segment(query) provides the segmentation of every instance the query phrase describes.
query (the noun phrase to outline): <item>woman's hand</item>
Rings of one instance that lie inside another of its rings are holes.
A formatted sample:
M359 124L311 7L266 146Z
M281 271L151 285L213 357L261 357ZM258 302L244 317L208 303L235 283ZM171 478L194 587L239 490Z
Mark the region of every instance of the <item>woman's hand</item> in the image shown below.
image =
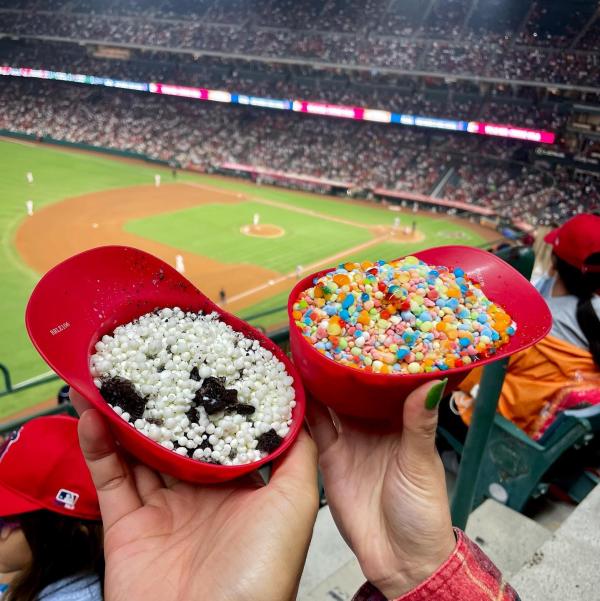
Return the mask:
M163 601L281 601L295 598L318 507L315 445L306 433L302 431L294 446L274 464L271 480L266 487L257 474L222 485L197 485L185 483L157 473L146 466L132 463L118 452L107 425L98 410L88 409L81 416L79 427L80 444L97 489L105 531L105 556L106 560L105 597L107 601L147 601L154 598Z
M313 399L308 403L308 423L319 450L319 465L322 472L327 499L338 528L357 557L367 579L390 599L400 596L424 581L443 564L456 546L450 518L443 466L435 448L435 435L437 423L437 406L443 393L444 383L439 382L418 388L404 401L403 424L390 425L384 424L366 426L364 420L335 415Z

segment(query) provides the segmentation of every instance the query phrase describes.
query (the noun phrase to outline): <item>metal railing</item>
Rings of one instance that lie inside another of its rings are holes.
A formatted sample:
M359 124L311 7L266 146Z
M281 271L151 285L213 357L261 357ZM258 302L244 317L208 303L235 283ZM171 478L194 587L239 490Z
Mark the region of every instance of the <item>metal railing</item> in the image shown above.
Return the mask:
M60 382L60 378L54 372L50 371L35 377L25 380L13 385L10 371L4 364L0 363L0 369L4 382L4 388L0 392L0 398L25 390L34 388L43 384L48 383L53 381ZM77 415L75 410L70 403L64 403L45 410L31 413L9 421L0 422L0 438L7 433L12 431L28 421L37 417L66 413L72 415ZM286 352L289 352L289 328L285 326L269 332L269 338ZM273 310L259 313L249 318L252 319L266 315L276 311L281 311L281 307Z
M473 507L478 480L482 467L484 454L487 446L495 415L509 359L505 358L484 367L481 381L470 426L467 433L456 482L451 501L451 510L453 525L464 530ZM509 248L496 253L500 257L521 273L525 277L529 280L533 269L535 257L532 248Z
M50 371L28 379L13 385L9 369L4 364L0 363L0 373L2 373L4 383L4 387L0 392L0 398L12 394L47 383L60 379L54 372Z

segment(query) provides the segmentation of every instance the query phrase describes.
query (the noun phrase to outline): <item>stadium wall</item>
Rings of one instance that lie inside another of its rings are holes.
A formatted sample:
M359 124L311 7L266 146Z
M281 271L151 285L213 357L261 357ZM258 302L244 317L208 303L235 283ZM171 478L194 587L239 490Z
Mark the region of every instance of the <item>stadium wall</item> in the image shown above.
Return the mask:
M142 153L99 146L92 145L84 143L55 139L49 136L39 136L11 130L0 129L0 136L46 143L54 145L68 147L81 150L99 152L108 155L140 160L155 164L168 165L168 161L152 158Z

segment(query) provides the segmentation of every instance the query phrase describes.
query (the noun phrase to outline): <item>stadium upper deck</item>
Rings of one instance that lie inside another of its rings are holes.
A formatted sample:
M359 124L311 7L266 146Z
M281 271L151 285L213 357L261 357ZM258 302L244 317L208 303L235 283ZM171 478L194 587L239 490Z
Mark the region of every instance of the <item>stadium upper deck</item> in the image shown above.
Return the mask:
M574 210L598 205L600 69L598 2L582 0L566 3L501 0L333 0L296 3L285 0L149 0L128 2L75 0L0 0L0 31L10 35L0 42L0 65L28 67L136 81L196 86L272 98L295 98L467 121L475 120L549 130L557 134L557 145L538 157L534 147L448 135L432 138L424 132L383 130L376 126L349 124L264 114L261 109L231 111L229 107L192 107L185 100L163 101L122 93L21 82L0 81L0 94L5 101L4 127L37 135L129 150L206 169L227 161L241 162L246 156L254 166L268 165L307 174L354 181L365 188L385 186L428 194L443 180L447 197L492 207L503 216L541 223L559 221ZM547 167L554 185L540 171L520 168L562 155L568 165ZM102 58L102 44L123 47L122 60ZM198 119L210 115L220 133L195 129ZM92 114L116 126L108 132L101 127L88 131ZM359 131L368 148L356 154L356 135ZM308 154L297 153L297 140L313 150ZM381 148L393 149L382 167ZM485 162L473 161L484 153ZM191 138L179 132L196 132Z
M192 53L199 52L311 63L341 64L348 67L387 69L400 72L445 74L463 78L483 78L495 81L527 81L532 83L600 89L600 13L596 0L424 0L339 0L295 2L291 0L228 0L162 0L123 2L116 0L38 0L33 2L0 0L0 32L15 35L48 37L170 49Z

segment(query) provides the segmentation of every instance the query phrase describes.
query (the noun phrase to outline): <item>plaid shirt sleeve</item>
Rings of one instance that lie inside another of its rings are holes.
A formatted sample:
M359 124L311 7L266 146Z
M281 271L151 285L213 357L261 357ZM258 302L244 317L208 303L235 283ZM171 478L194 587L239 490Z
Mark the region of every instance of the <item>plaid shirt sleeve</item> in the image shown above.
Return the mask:
M457 538L457 544L454 551L445 563L429 578L414 589L393 601L455 601L459 599L463 601L520 601L518 594L503 579L499 570L474 542L467 538L461 530L455 530ZM365 583L351 601L385 601L385 597L370 583Z

